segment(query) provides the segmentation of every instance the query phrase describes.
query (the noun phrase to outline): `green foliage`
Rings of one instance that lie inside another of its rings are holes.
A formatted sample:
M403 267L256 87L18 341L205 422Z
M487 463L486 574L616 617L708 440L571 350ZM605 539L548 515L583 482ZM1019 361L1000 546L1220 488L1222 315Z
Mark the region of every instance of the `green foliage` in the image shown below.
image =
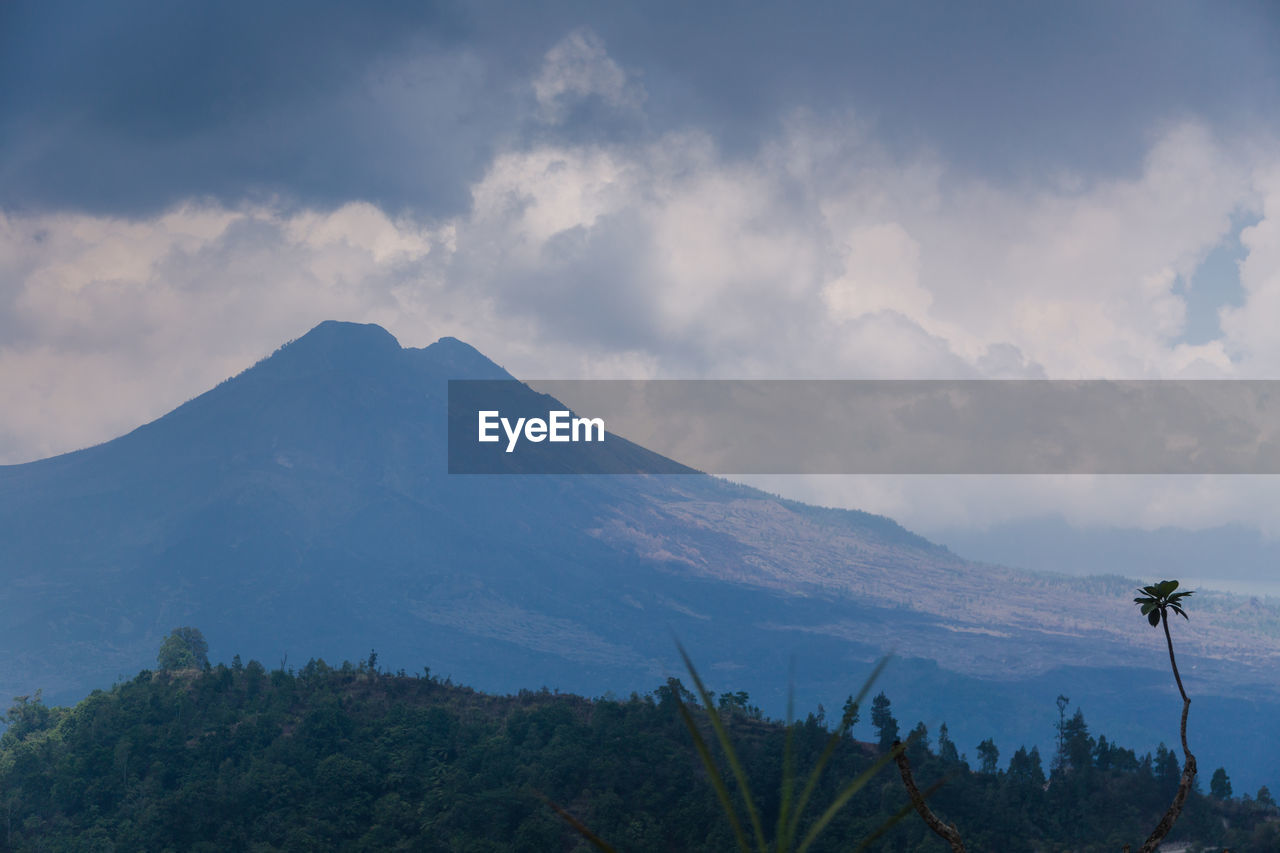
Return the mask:
M1078 708L1072 717L1062 722L1060 733L1063 753L1067 766L1074 767L1086 767L1093 761L1096 744L1089 734L1088 727L1085 721L1082 710Z
M977 747L977 752L980 764L980 772L987 774L993 774L998 771L999 751L993 740L989 738L980 743Z
M795 726L787 719L778 812L771 842L766 840L761 817L764 807L753 795L746 773L723 720L713 703L713 694L707 689L686 652L680 647L680 652L703 705L703 710L732 774L737 794L745 812L745 821L688 705L676 694L682 720L690 734L740 851L762 853L803 853L810 849L851 798L867 784L903 747L898 745L845 785L803 835L799 833L807 805L823 776L823 772L857 713L857 707L886 664L887 659L881 661L864 684L856 699L851 697L839 727L828 735L822 752L799 794L795 772ZM906 814L903 808L865 838L858 849L864 848ZM611 847L580 827L576 826L599 850L612 851ZM750 843L743 823L749 823L752 837ZM816 726L821 724L811 714L810 721ZM747 695L741 693L743 705Z
M1175 592L1180 584L1177 580L1165 580L1158 583L1140 588L1139 592L1143 595L1134 598L1134 602L1140 606L1142 615L1146 617L1151 627L1159 627L1162 618L1167 618L1167 611L1171 610L1187 619L1189 618L1180 603L1183 598L1191 596L1193 591Z
M1029 753L1024 747L1020 747L1011 758L1007 772L1012 784L1028 789L1036 787L1043 788L1046 781L1038 748L1033 747Z
M1215 798L1221 800L1226 800L1232 798L1232 786L1224 767L1220 767L1215 770L1212 776L1210 784L1210 795Z
M596 701L541 690L492 697L430 677L372 675L366 666L310 662L297 672L267 669L252 659L240 667L217 665L198 672L144 672L71 708L46 707L36 696L14 701L0 746L0 851L117 849L262 851L317 850L584 851L588 843L547 806L544 796L625 852L737 850L737 843L705 764L692 750L682 703L711 755L751 847L755 833L740 790L701 696L674 680L647 695ZM1088 766L1067 766L1046 783L1038 751L1017 750L1004 773L974 773L944 752L942 730L913 766L922 785L947 780L928 800L932 809L961 825L970 850L1118 850L1159 815L1167 803L1153 756L1138 756L1100 737ZM900 812L907 800L899 780L874 773L887 754L812 715L789 724L732 713L719 716L763 828L784 829L793 850L814 832L811 852L849 850ZM1192 795L1170 841L1211 842L1238 852L1275 851L1280 816L1263 791L1256 801ZM909 818L883 832L875 850L946 851L921 822ZM870 780L834 810L850 783L871 772Z
M202 669L208 666L208 644L200 631L192 627L179 627L172 630L162 643L157 658L160 670L171 670L195 668Z
M735 692L727 692L719 696L718 703L718 710L721 715L730 716L739 715L754 719L762 719L760 707L750 704L749 694L745 691L737 691Z
M898 723L891 712L891 703L886 694L882 691L873 699L872 706L871 722L877 733L878 744L882 750L890 749L894 743L899 740L899 730Z
M947 725L944 722L939 729L938 739L937 743L938 749L938 756L941 761L948 764L958 764L961 760L956 746L950 737Z
M58 722L63 709L51 709L42 703L41 691L37 690L33 697L28 695L15 697L13 704L4 715L0 716L0 721L7 727L0 739L0 744L12 744L23 740L30 734L47 730Z
M860 718L860 706L858 701L850 694L847 698L842 708L841 731L851 734L853 728L858 722Z

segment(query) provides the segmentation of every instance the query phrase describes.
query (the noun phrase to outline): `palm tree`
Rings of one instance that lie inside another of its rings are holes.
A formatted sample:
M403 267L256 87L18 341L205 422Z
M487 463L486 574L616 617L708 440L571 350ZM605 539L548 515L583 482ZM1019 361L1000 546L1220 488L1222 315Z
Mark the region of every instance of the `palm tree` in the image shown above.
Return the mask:
M1155 850L1170 830L1180 814L1197 772L1195 759L1188 747L1186 733L1187 720L1190 702L1181 680L1174 653L1168 619L1169 610L1190 620L1181 604L1181 600L1192 595L1193 591L1176 591L1180 583L1176 580L1166 580L1144 587L1138 590L1142 595L1134 598L1134 603L1139 605L1142 613L1152 627L1162 626L1166 637L1172 671L1183 701L1180 732L1181 742L1185 758L1184 769L1177 793L1171 805L1155 829L1140 849L1140 853L1150 853Z

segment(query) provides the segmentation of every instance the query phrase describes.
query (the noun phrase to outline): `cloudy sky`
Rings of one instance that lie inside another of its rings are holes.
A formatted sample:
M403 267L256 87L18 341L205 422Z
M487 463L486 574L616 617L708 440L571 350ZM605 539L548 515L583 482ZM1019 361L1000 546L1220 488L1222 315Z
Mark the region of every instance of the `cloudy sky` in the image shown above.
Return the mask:
M156 417L329 318L381 323L409 347L454 334L523 377L910 378L1280 378L1280 9L1273 2L873 3L339 3L15 2L0 5L0 463L17 463L100 442ZM782 490L888 513L922 527L984 525L1029 513L1060 512L1077 524L1200 526L1236 522L1280 536L1280 490L1271 479L990 479L855 478L773 484Z

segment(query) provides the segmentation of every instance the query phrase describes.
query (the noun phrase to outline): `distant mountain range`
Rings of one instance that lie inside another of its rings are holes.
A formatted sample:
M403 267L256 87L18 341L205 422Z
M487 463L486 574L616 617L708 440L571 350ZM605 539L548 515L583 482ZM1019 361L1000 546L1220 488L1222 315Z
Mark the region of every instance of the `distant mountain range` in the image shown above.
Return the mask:
M386 666L444 674L492 691L544 685L590 694L649 690L680 670L673 638L682 641L717 689L746 689L768 712L781 715L790 681L799 708L838 707L880 654L893 649L899 657L883 683L904 723L946 721L963 752L990 735L1004 748L1051 742L1060 692L1109 735L1140 749L1176 740L1178 711L1162 641L1131 605L1133 580L1040 575L968 561L880 516L803 505L708 476L452 476L446 473L446 380L513 378L467 344L447 337L423 349L405 349L381 327L327 321L238 376L123 437L89 449L0 470L0 694L29 694L41 687L47 699L70 700L153 663L162 635L179 624L200 627L215 659L257 658L270 667L303 665L289 654L320 653L330 662L364 658L372 647ZM1190 737L1205 769L1226 764L1239 788L1279 782L1280 742L1264 735L1280 713L1280 613L1274 603L1218 593L1194 597L1191 621L1174 627L1193 702Z

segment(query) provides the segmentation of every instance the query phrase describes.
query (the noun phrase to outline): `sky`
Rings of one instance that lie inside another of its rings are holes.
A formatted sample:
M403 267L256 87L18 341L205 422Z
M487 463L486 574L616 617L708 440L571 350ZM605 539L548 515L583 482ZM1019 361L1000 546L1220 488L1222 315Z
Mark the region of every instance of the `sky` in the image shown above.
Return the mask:
M617 3L33 2L0 3L0 464L24 462L104 441L167 412L328 318L381 323L409 347L456 335L524 378L1280 378L1280 7L1266 2ZM1197 528L1230 523L1280 538L1280 489L1273 478L859 478L771 480L771 490L888 514L920 529L983 528L1031 516L1060 515L1073 524Z

